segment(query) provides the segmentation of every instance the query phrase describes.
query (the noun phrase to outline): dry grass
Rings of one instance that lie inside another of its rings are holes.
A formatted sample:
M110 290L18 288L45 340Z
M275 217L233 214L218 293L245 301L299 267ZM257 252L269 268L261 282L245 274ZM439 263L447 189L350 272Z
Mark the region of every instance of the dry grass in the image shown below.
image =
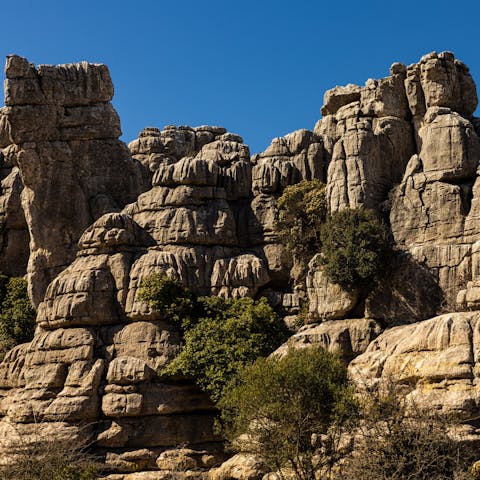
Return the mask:
M90 443L74 438L35 438L23 436L18 433L15 448L10 447L2 459L2 465L0 465L0 480L97 480L100 469L100 464L89 451Z

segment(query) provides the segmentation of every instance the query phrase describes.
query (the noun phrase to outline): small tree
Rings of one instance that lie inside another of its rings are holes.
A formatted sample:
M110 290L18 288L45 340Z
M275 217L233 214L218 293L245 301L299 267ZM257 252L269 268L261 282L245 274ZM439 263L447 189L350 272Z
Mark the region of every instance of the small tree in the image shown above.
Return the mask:
M295 260L305 266L313 255L320 251L320 229L327 216L327 206L325 190L325 184L315 179L310 181L305 180L297 184L286 187L282 195L278 200L279 218L276 227L277 232L282 242L293 256Z
M146 303L153 309L160 313L168 320L180 325L193 313L195 302L195 297L178 279L172 278L163 273L154 273L142 280L138 293L138 298Z
M243 433L241 445L243 450L258 455L270 469L279 471L289 465L293 470L297 479L312 480L316 469L314 455L317 448L313 439L316 434L325 434L336 420L340 419L355 406L345 367L337 357L327 351L313 348L290 350L286 356L279 360L273 358L259 359L251 366L244 369L240 376L238 385L227 392L220 402L227 438L233 442Z
M27 291L27 283L25 279L18 277L9 278L2 275L0 279L0 293L4 293L1 299L0 312L0 337L3 344L3 348L5 352L19 344L31 341L33 337L35 328L35 311L29 299Z
M347 289L354 287L369 290L373 285L385 268L388 246L388 238L386 229L370 210L348 209L334 213L327 221L321 231L323 271L329 280Z
M253 362L259 357L268 355L286 339L287 333L284 324L270 306L265 298L255 301L250 298L232 299L224 299L217 297L203 297L198 299L197 312L202 316L194 320L188 319L184 326L185 330L183 350L164 372L166 374L182 374L194 377L198 385L210 395L213 401L217 402L228 389L240 369Z

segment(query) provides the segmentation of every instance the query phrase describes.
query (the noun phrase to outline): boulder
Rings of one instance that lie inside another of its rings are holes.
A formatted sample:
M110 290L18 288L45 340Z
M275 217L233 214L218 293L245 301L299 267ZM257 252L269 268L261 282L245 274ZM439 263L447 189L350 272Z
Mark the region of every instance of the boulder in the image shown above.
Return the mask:
M310 262L308 272L306 278L306 287L309 311L308 322L313 323L320 320L324 320L345 318L355 307L359 298L359 291L352 289L347 291L338 285L329 282L322 270L321 261L321 254L316 254Z
M363 354L354 359L349 367L350 374L356 383L369 387L374 387L382 381L392 381L404 388L407 394L407 399L415 403L418 407L437 411L443 414L454 415L467 420L476 416L480 405L480 394L477 384L478 371L477 354L479 345L480 317L479 312L462 312L443 315L411 325L398 326L387 330L373 341Z
M383 330L380 324L374 320L370 319L350 319L346 320L325 321L319 324L305 325L296 333L289 338L286 343L279 347L272 355L278 358L282 358L287 354L289 349L314 348L322 348L338 355L347 363L357 356L365 352L370 344Z

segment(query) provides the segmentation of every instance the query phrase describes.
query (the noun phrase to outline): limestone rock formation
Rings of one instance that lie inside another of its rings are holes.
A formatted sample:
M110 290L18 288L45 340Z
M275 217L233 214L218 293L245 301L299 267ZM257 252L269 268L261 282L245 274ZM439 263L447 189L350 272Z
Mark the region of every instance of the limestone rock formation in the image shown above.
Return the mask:
M329 207L332 212L344 208L372 208L381 216L387 211L396 248L408 253L410 260L392 270L394 276L420 283L424 292L433 292L433 301L423 310L414 294L400 295L399 285L380 289L382 296L392 308L383 308L374 297L367 301L367 311L374 316L393 316L386 311L399 310L399 317L388 319L390 324L427 318L444 308L461 310L474 303L477 280L473 246L478 239L477 216L477 169L480 158L480 141L476 129L477 122L472 116L477 104L476 88L467 67L449 52L427 54L418 63L406 67L400 64L391 65L391 76L380 80L368 80L364 87L349 85L332 89L325 94L322 118L315 128L331 158L328 169L327 192Z
M28 266L30 292L35 306L40 303L50 281L74 259L80 235L92 222L108 211L118 211L127 203L133 201L144 188L139 167L131 157L125 145L118 139L121 134L119 119L110 102L113 95L113 85L106 66L83 63L57 66L42 65L36 68L25 59L17 56L9 56L6 63L5 104L0 113L0 145L8 162L19 167L24 187L21 193L22 204L30 234L30 255Z
M406 88L415 126L418 148L417 154L411 157L400 185L393 191L390 221L395 241L400 247L409 251L415 260L426 265L434 274L450 309L462 309L466 306L464 300L468 282L475 282L474 244L478 239L478 228L473 226L478 215L476 188L477 168L480 158L480 142L471 116L477 105L476 89L467 68L449 53L430 54L422 58L419 64L410 66L407 71Z
M234 456L225 462L219 467L212 469L209 473L208 480L260 480L264 478L265 468L258 459L254 455L241 453Z
M30 250L29 247L29 234L24 212L21 205L21 193L23 189L23 185L19 169L2 155L0 155L0 233L0 272L7 275L14 276L22 276L26 273Z
M407 162L415 150L412 125L409 121L410 115L404 84L407 69L399 64L394 64L391 69L391 76L380 80L369 80L364 87L349 85L345 87L337 87L325 93L323 112L324 116L315 127L315 133L320 136L331 158L328 169L327 182L327 195L329 206L332 212L345 208L356 208L361 207L379 210L381 203L386 200L389 191L395 183L400 180Z
M41 437L91 438L113 480L167 479L180 472L180 478L260 478L262 472L254 458L235 457L218 468L224 457L222 442L212 431L216 408L189 378L162 378L161 373L182 348L179 328L137 298L141 281L153 272L164 272L198 294L234 297L265 295L280 312L291 319L309 299L307 322L274 354L281 356L290 348L317 346L340 353L357 381L371 386L388 377L399 383L413 401L465 417L477 416L480 405L477 384L480 308L480 121L472 116L477 106L476 88L466 66L447 52L429 54L410 67L394 64L387 78L331 89L324 95L323 117L313 131L299 130L274 140L264 152L251 156L241 137L219 126L147 128L127 147L119 140L120 122L111 104L113 86L106 66L86 64L35 67L17 55L7 59L4 107L0 111L1 182L0 201L0 272L22 276L28 260L28 281L37 310L37 328L33 342L13 348L0 364L0 409L1 455L6 461L20 443ZM291 259L276 236L277 200L287 186L311 178L325 181L330 213L346 208L372 208L391 230L394 250L386 277L371 292L345 291L325 280L317 252L312 252L304 291L294 286Z
M195 156L202 148L206 144L219 140L226 134L232 137L232 134L227 134L227 130L223 127L205 126L193 127L183 126L177 127L173 125L168 125L163 130L153 127L147 127L140 133L138 138L130 142L128 146L132 154L133 158L137 159L144 167L144 175L151 181L153 174L160 164L168 164L173 163L187 156Z
M157 375L179 352L180 340L178 328L151 315L129 317L126 307L131 287L131 274L135 260L145 255L152 239L126 214L114 213L104 215L86 231L80 240L80 249L74 262L49 285L44 301L39 306L37 320L38 327L34 340L11 351L0 365L1 415L0 428L6 429L8 424L21 422L23 431L35 430L37 422L48 425L52 436L61 435L65 426L74 428L82 423L92 424L92 428L81 433L92 436L105 459L107 468L124 471L134 467L137 457L144 458L145 454L137 451L144 449L149 451L146 467L154 465L166 448L184 444L205 449L213 456L221 454L219 440L212 430L215 409L209 399L188 380L168 382Z
M309 263L309 267L306 279L306 283L309 311L308 322L312 323L323 320L345 318L355 307L359 298L359 294L358 290L352 289L348 291L336 284L330 283L325 276L322 270L320 259L320 254L316 254Z
M480 393L478 387L478 356L480 324L480 314L476 312L462 312L442 315L416 324L396 327L387 330L370 344L365 353L353 360L349 367L349 371L357 383L372 387L382 380L393 381L404 387L408 399L414 401L418 406L460 416L466 419L477 418L480 404Z
M282 302L285 308L291 308L290 301L293 297L288 293L282 295L285 291L285 286L289 284L292 260L285 250L284 246L279 242L276 232L276 223L278 219L277 199L282 193L285 187L306 180L318 179L325 182L328 157L320 137L308 130L298 130L287 135L273 140L271 144L264 152L253 156L252 183L253 198L251 202L250 232L250 239L260 256L266 260L272 281L270 286L281 292ZM296 303L293 310L298 310L300 304Z
M174 130L181 133L180 140L171 133L173 129L169 127L160 133L159 139L169 146L169 151L194 154L196 146L201 146L195 156L185 156L179 159L172 154L151 152L150 146L142 150L148 158L156 157L158 161L148 164L153 171L152 188L138 197L136 202L124 209L151 237L156 247L140 258L133 268L137 286L145 276L157 269L180 279L187 287L200 294L217 294L234 297L247 295L254 296L270 279L265 261L252 253L244 254L248 237L248 216L251 194L251 167L249 150L238 135L226 133L218 127ZM135 304L134 294L126 307L130 313L141 307ZM187 148L184 134L192 139ZM143 142L141 136L130 148Z
M367 319L350 319L346 320L327 321L314 325L305 325L296 333L289 338L286 343L277 349L272 355L280 358L286 355L289 349L312 348L310 347L322 348L337 354L348 363L357 356L365 352L370 344L383 330L381 326L375 320Z

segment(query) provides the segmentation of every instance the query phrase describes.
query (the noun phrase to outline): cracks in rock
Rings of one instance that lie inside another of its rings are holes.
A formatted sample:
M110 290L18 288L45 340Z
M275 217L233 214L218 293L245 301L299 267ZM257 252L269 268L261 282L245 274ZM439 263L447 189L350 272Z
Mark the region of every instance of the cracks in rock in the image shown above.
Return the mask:
M461 211L462 215L466 218L469 214L471 209L473 197L473 187L476 178L464 179L466 178L459 178L457 179L442 180L442 184L443 183L459 187L460 191Z
M460 184L460 188L461 202L462 212L465 217L469 214L471 209L473 196L473 187L474 181L471 181L467 183Z

